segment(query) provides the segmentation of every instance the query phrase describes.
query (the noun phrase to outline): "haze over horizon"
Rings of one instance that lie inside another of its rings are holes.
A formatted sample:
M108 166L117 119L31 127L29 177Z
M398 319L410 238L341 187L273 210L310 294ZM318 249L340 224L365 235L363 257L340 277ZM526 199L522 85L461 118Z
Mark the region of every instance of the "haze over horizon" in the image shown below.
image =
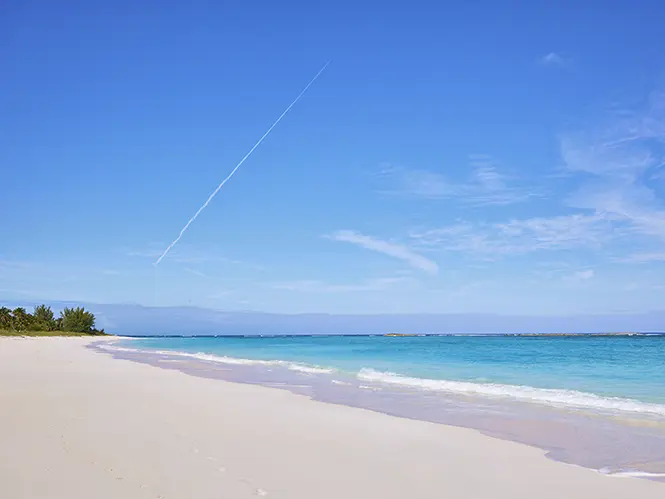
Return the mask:
M542 318L543 329L560 325L582 329L656 329L665 315L665 95L661 5L649 2L615 5L523 5L516 11L487 0L451 8L435 3L340 2L322 7L300 2L216 5L201 1L140 4L30 0L5 6L0 24L7 48L0 55L7 76L0 83L0 160L5 188L0 199L0 296L13 303L81 301L109 308L127 302L162 309L190 305L218 311L248 310L276 314L327 313L342 316L397 314ZM328 58L330 67L221 191L157 268L152 265L189 218ZM111 324L148 319L125 308L106 317ZM497 326L532 328L536 323L514 320ZM470 329L492 326L490 322L474 322ZM174 320L166 311L159 324Z
M349 314L303 313L290 314L243 310L228 311L189 306L176 306L158 307L135 304L103 304L71 301L47 301L57 314L65 307L83 306L95 314L98 328L104 328L108 333L127 335L200 335L361 334L407 333L452 334L531 333L662 333L665 322L665 311L655 311L633 314L584 314L564 316L516 315L485 313L419 313ZM12 301L0 299L0 305L33 307L44 301Z

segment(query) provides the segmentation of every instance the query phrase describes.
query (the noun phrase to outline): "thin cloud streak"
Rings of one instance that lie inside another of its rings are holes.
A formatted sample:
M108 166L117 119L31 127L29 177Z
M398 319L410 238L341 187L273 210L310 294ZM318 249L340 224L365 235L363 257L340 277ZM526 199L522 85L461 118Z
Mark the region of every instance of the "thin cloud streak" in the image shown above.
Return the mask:
M353 284L333 284L318 280L300 280L274 283L270 286L274 289L308 293L336 293L359 292L382 292L396 288L397 285L402 285L407 284L413 281L412 279L403 277L385 277L381 278L368 279L362 282Z
M632 263L637 264L644 263L661 262L665 262L665 252L648 252L644 253L636 253L620 258L616 259L616 261L624 263Z
M209 275L204 273L204 272L188 267L184 267L185 271L194 275L202 278L209 279L210 277Z
M437 264L433 261L413 251L409 248L405 246L374 238L354 231L346 230L341 230L325 237L334 241L347 242L375 252L381 253L394 258L404 261L413 267L431 274L436 274L439 269Z
M230 258L220 255L220 251L213 249L208 249L204 252L182 243L178 248L169 254L169 261L173 263L183 264L189 266L194 265L225 264L242 266L259 271L266 269L261 265ZM155 259L161 252L157 250L132 250L123 252L126 256L149 259Z
M437 200L455 199L474 207L508 205L523 202L541 195L537 189L520 185L514 178L510 177L499 171L489 156L476 154L469 157L470 161L471 173L468 179L464 182L456 182L449 180L444 174L427 170L390 167L386 168L381 172L381 176L396 185L387 191L389 193L405 195L426 199Z

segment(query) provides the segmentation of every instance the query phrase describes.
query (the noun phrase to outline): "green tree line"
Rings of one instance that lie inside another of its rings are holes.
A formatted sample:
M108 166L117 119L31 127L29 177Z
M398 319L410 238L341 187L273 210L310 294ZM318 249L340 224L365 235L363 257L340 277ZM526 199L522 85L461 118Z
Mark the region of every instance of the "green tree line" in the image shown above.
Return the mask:
M81 307L70 308L65 307L57 318L50 307L42 304L34 307L33 313L28 313L24 307L17 307L13 309L4 306L0 307L0 330L12 331L18 333L32 331L53 332L57 331L90 334L105 334L103 329L98 331L95 327L95 315Z

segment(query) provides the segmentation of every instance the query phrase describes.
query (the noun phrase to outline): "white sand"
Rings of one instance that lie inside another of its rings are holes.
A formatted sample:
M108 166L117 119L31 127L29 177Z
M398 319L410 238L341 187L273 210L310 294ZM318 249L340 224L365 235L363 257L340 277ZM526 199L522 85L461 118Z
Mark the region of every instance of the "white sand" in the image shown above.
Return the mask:
M8 499L132 499L136 498L235 499L259 496L294 499L356 498L368 499L467 498L529 499L616 498L665 498L664 484L630 478L607 477L590 470L549 461L540 450L519 444L493 439L470 430L392 417L358 409L316 402L284 391L199 378L178 372L115 359L82 347L91 340L72 338L18 339L0 337L0 497Z

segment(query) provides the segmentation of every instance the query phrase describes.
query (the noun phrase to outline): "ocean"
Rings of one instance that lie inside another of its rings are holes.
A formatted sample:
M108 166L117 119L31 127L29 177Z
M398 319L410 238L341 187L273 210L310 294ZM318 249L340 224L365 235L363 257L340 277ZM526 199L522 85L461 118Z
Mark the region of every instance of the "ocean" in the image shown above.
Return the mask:
M124 340L107 346L98 345L115 355L203 376L284 388L320 400L366 408L400 416L473 428L493 436L517 441L543 448L552 458L597 469L606 473L634 474L659 479L665 476L665 336L455 336L373 336L165 337Z

